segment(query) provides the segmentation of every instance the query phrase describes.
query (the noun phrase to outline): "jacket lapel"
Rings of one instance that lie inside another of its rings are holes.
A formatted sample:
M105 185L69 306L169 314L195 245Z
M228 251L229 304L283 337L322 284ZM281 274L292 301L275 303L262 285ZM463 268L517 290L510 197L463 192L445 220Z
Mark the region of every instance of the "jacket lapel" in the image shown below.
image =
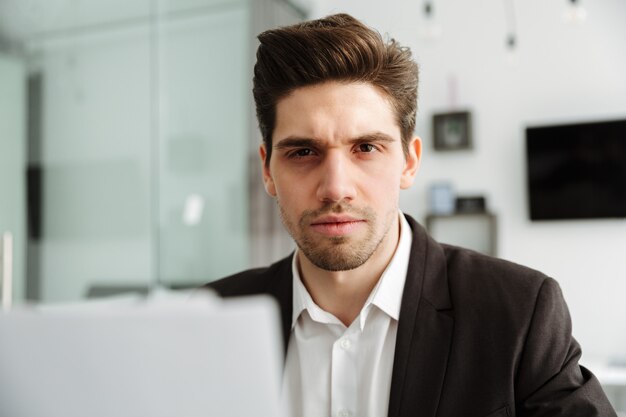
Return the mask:
M436 414L448 360L454 322L446 275L446 260L442 248L428 236L422 227L410 217L406 216L413 232L413 241L399 319L390 394L389 417L418 416L430 417Z
M293 281L291 269L293 254L276 263L267 272L269 279L266 292L275 298L279 303L281 319L281 327L283 339L284 354L286 355L291 329L293 305Z

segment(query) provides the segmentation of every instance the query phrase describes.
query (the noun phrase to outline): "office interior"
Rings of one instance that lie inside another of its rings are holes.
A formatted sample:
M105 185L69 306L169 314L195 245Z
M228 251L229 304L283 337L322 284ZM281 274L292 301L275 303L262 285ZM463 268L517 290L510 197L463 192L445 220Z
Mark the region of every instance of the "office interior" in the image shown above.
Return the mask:
M619 0L500 1L394 0L383 2L368 0L53 0L0 0L0 233L11 238L14 306L23 303L65 303L157 287L188 289L249 267L265 265L293 251L293 243L283 230L273 202L263 191L257 148L260 142L251 95L251 78L257 34L264 29L345 11L410 47L421 69L416 134L422 137L424 152L415 186L401 194L400 208L425 223L436 209L432 201L437 185L458 196L479 196L491 220L482 226L471 223L457 225L442 238L471 242L488 227L489 250L498 256L542 271L559 281L573 318L573 334L583 347L583 361L597 372L616 408L626 411L626 218L532 221L529 214L525 137L526 127L626 118L626 2ZM471 145L443 151L435 147L433 115L453 112L471 113Z

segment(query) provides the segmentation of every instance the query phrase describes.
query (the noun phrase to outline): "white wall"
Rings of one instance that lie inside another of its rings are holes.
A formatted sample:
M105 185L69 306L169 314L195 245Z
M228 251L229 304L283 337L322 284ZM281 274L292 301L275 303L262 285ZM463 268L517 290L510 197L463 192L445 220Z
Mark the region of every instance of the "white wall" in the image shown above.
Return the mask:
M524 127L529 124L591 120L626 116L626 2L619 0L582 1L588 13L587 21L581 25L565 24L563 16L567 1L546 2L539 0L516 1L518 40L516 64L512 66L505 49L506 24L504 2L495 0L455 1L434 1L435 12L443 34L437 41L421 38L423 1L391 0L384 3L371 0L316 0L311 2L313 18L337 12L348 12L411 48L421 68L419 107L416 131L424 140L424 154L417 184L400 198L404 211L422 218L427 212L427 186L435 180L451 180L460 194L480 193L487 196L489 206L499 217L499 254L504 258L536 268L556 278L561 284L573 317L575 335L582 344L586 359L616 356L626 357L626 220L596 220L531 223L528 218L525 182ZM448 110L450 104L449 79L457 80L457 107L472 109L473 114L475 146L473 151L442 154L433 151L430 122L433 111Z

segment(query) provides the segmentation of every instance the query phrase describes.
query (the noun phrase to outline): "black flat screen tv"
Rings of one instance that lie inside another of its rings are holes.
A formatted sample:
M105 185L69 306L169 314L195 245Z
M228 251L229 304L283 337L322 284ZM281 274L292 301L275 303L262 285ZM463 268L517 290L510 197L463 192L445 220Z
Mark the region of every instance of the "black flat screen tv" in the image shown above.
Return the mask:
M530 214L531 220L587 219L594 218L626 218L626 120L532 127L527 127L526 132L527 172Z

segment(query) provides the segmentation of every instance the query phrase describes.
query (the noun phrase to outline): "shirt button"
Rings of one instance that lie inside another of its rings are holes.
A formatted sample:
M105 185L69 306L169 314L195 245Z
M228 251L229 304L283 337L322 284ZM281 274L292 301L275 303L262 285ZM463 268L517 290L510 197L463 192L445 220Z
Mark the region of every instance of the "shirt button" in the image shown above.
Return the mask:
M344 349L346 350L350 348L351 346L351 342L349 339L345 338L340 341L340 346ZM340 416L338 417L348 417L348 414L344 415L343 416L340 412ZM342 412L349 412L345 410L344 410Z
M351 417L352 415L352 413L348 410L340 410L338 413L338 417Z

